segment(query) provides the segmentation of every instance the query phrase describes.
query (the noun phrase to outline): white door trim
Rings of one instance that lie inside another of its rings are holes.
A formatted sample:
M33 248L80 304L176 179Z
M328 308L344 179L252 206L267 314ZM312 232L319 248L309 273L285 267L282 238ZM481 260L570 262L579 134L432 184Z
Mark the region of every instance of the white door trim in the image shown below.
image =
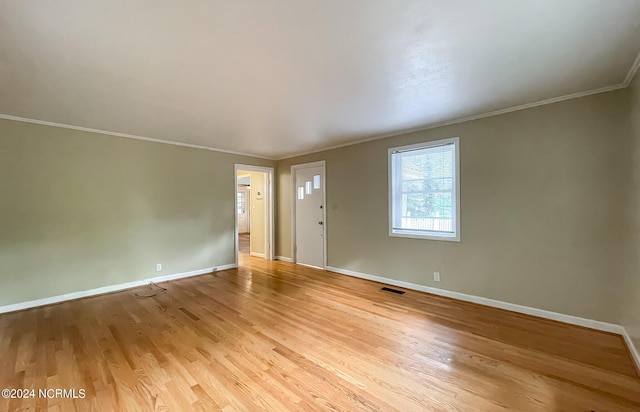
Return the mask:
M296 171L302 169L316 167L322 167L322 177L323 215L323 225L322 229L323 233L324 248L323 253L323 269L327 268L327 220L326 187L326 162L324 160L320 161L294 165L291 166L292 192L292 225L291 223L292 232L291 236L292 242L291 246L292 250L292 262L297 264L296 243Z
M234 225L235 247L235 264L238 265L238 250L239 246L238 231L237 195L238 177L238 171L254 171L266 173L267 177L266 188L267 186L266 194L268 198L265 209L265 259L270 260L274 260L274 186L274 168L240 164L234 164Z

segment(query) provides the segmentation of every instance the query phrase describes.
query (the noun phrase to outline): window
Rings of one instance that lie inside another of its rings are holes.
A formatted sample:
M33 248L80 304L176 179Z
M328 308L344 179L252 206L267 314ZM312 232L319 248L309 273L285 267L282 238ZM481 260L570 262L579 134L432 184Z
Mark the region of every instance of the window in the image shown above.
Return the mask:
M390 236L457 241L460 241L459 220L460 213L459 198L459 137L448 139L389 149L389 178Z
M246 194L244 191L240 191L238 192L237 193L237 202L238 214L243 214L245 213L246 205Z

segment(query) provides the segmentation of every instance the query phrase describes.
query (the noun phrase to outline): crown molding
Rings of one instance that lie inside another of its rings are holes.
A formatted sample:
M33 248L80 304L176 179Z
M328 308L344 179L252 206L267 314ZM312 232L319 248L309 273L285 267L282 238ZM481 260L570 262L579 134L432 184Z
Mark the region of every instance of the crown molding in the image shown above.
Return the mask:
M442 127L509 113L536 107L579 98L626 88L630 85L640 68L640 53L639 53L622 83L595 89L561 96L479 114L445 121L399 131L392 132L332 146L305 151L279 157L270 157L215 148L207 146L197 145L136 135L77 126L34 119L15 116L0 113L0 119L10 120L22 122L68 129L132 139L173 145L257 158L275 161L279 161L316 153L332 150L401 135L429 130Z
M559 102L617 90L625 88L630 85L640 68L640 53L639 53L627 74L623 82L619 84L561 96L498 110L437 123L410 129L378 135L347 143L336 145L320 149L315 149L295 154L289 155L274 159L278 161L316 153L345 147L396 136L417 132L424 131L436 128L494 116Z
M640 54L624 82L616 85L575 93L493 111L431 124L424 126L397 131L332 146L310 150L281 157L268 157L259 155L244 153L204 146L129 134L102 130L46 121L3 114L0 114L0 119L36 124L68 129L132 139L212 151L276 161L284 160L307 155L341 148L401 135L429 130L442 127L509 113L564 101L617 90L628 87L640 65Z
M546 105L593 95L622 89L628 87L629 83L624 82L619 84L552 98L484 113L431 124L428 125L380 135L342 144L320 149L315 149L297 154L289 155L275 159L279 161L297 157L341 148L387 138L418 132L425 131L437 128L466 122L500 115Z
M630 85L634 78L640 68L640 53L639 53L635 60L626 77L624 81L625 87Z
M124 138L172 145L198 149L213 151L217 152L263 159L270 160L278 160L274 158L258 155L245 153L205 146L160 139L124 133L109 131L66 124L46 121L9 115L0 113L0 119L16 121L21 122L54 127L100 134Z

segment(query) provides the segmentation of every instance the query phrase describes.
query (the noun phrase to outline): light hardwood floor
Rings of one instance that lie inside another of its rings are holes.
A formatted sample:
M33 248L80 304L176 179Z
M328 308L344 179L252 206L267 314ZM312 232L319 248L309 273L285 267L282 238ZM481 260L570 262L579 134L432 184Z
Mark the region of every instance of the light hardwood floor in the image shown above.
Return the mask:
M155 297L140 299L133 294L149 292L144 288L74 301L0 316L0 388L43 388L85 389L86 399L0 399L0 410L168 410L173 411L210 410L344 410L577 411L640 411L640 382L621 336L614 335L412 291L400 296L380 291L381 284L286 263L254 258L242 254L241 268L162 284L169 290Z
M239 235L238 233L239 252L249 254L250 252L250 234L248 233L240 233Z

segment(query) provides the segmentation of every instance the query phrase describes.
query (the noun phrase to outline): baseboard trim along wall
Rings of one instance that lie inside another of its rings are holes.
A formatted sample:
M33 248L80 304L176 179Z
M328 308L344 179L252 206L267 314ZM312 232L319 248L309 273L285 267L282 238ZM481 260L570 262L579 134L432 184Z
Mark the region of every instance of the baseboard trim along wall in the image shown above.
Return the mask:
M220 266L207 268L188 272L160 276L143 280L130 282L81 291L40 299L2 306L0 306L0 313L5 313L23 310L51 304L109 293L115 292L147 285L151 282L157 283L185 278L229 269L236 268L237 264L228 264Z
M265 254L261 253L254 252L250 252L250 256L258 257L261 258L265 258Z
M636 346L635 346L633 341L628 333L625 328L622 334L623 337L625 341L633 359L635 361L636 369L639 375L640 375L640 352Z
M342 274L388 284L409 289L479 304L543 318L553 320L622 335L625 329L620 325L583 318L511 303L472 295L405 282L379 276L372 275L334 267L327 267L327 270Z
M441 289L426 286L368 274L335 267L327 266L327 270L341 274L374 281L400 287L455 299L479 304L511 311L580 326L621 335L624 339L628 347L637 368L640 374L640 353L634 344L624 327L620 325L544 310L487 298Z
M640 374L640 352L635 346L625 328L620 325L588 319L491 299L392 279L335 267L327 266L327 270L340 274L346 275L404 288L497 308L557 321L621 335L624 339ZM151 282L157 283L185 278L230 269L237 268L237 264L229 264L220 266L208 268L182 273L160 276L143 280L130 282L81 291L35 300L0 306L0 313L8 313L67 301L125 290L147 285ZM291 263L291 258L276 255L276 259Z

